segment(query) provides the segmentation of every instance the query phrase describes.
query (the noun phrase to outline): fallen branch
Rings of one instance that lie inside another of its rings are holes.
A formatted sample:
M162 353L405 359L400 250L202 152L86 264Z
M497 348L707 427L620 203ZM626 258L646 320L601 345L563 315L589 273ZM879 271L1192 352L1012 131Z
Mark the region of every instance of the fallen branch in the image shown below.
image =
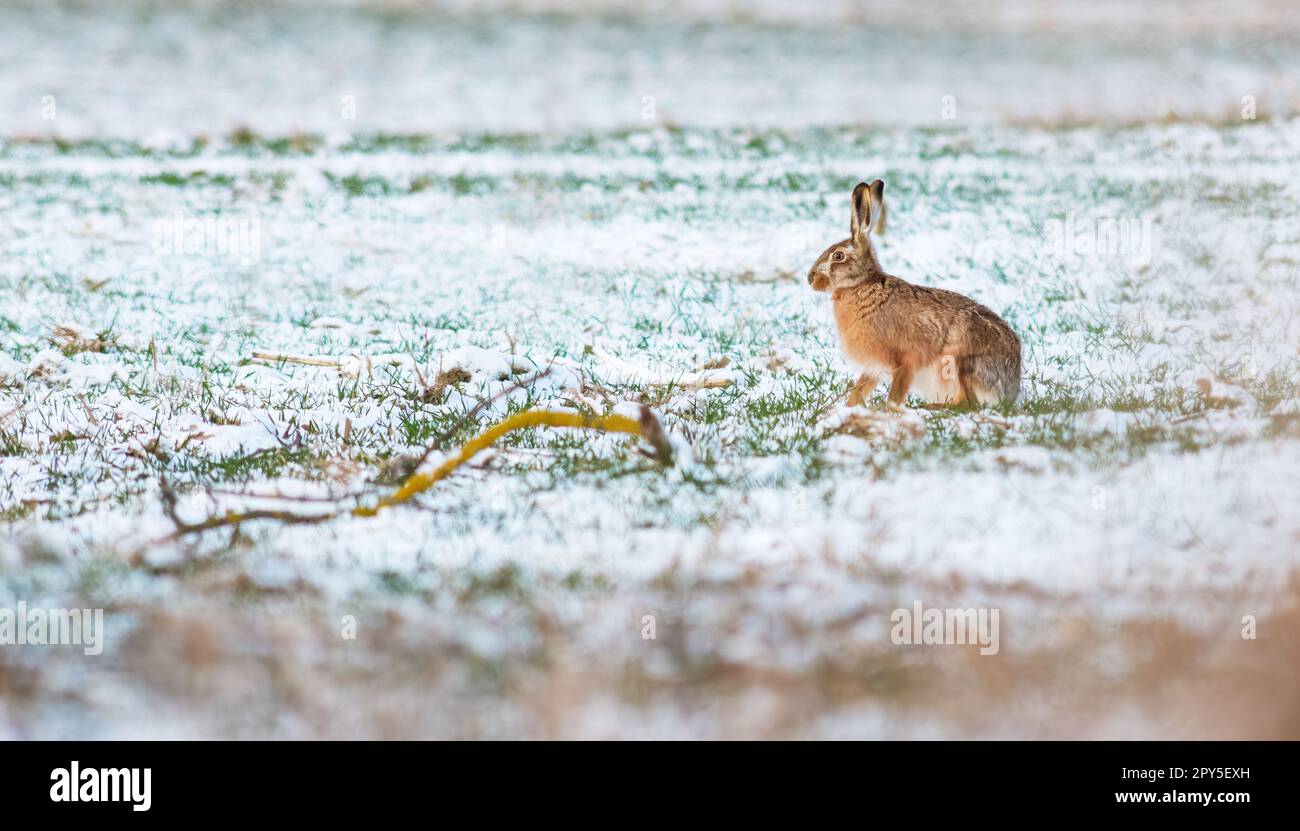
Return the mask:
M465 445L457 455L447 460L428 474L415 473L396 491L373 506L358 506L350 512L355 516L373 516L384 508L400 504L427 490L483 450L488 448L504 435L515 430L538 426L586 428L633 435L645 438L655 447L655 456L664 462L671 461L671 447L657 420L648 408L642 407L640 421L616 414L605 416L586 416L576 413L536 410L519 413L506 419L478 436Z
M300 514L291 511L269 510L230 511L193 523L182 520L176 509L176 496L164 478L160 483L165 512L176 527L176 531L161 540L165 542L187 535L256 520L269 519L291 524L315 524L341 516L371 517L384 509L405 503L447 477L477 454L490 447L507 434L516 430L542 426L579 428L632 435L645 439L651 446L650 456L664 464L671 463L673 453L671 444L661 425L649 408L642 406L639 420L617 414L602 416L588 416L576 413L538 410L517 413L484 432L463 446L459 452L428 473L415 472L396 490L373 505L359 506L322 513Z

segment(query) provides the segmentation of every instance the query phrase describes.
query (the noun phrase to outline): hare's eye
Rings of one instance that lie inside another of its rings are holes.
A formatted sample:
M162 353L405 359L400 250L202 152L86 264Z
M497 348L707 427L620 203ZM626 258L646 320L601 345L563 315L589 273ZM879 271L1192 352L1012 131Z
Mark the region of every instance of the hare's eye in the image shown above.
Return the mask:
M832 260L836 262L840 262L844 261L845 257L844 252L840 251L835 251L832 256Z

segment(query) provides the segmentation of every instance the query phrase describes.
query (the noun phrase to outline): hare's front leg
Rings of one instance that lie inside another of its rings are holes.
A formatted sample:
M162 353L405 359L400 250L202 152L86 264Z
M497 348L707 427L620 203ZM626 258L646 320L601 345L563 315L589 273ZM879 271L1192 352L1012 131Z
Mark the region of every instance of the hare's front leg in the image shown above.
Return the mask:
M873 373L864 372L860 376L858 380L850 392L848 398L847 403L849 407L857 406L863 402L866 398L875 388L879 381L879 376Z
M912 380L913 372L911 367L903 365L896 368L892 375L888 398L889 404L902 405L905 401Z

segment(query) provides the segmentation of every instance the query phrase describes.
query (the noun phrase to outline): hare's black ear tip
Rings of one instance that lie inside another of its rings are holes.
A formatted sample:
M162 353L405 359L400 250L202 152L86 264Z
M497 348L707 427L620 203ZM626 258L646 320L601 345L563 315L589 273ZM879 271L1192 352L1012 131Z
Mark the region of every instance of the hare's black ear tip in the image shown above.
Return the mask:
M885 183L882 179L876 178L871 184L871 189L876 192L880 192L884 190Z

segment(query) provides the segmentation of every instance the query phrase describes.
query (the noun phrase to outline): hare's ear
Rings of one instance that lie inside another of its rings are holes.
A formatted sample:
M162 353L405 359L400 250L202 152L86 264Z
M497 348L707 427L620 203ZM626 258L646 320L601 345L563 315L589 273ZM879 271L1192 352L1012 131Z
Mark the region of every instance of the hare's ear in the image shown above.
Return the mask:
M864 242L871 227L872 200L870 187L863 181L855 187L851 199L851 219L850 228L852 241L857 245Z
M878 235L884 234L886 227L886 205L884 197L884 189L885 183L881 179L876 179L870 184L871 204L871 219L868 227Z

